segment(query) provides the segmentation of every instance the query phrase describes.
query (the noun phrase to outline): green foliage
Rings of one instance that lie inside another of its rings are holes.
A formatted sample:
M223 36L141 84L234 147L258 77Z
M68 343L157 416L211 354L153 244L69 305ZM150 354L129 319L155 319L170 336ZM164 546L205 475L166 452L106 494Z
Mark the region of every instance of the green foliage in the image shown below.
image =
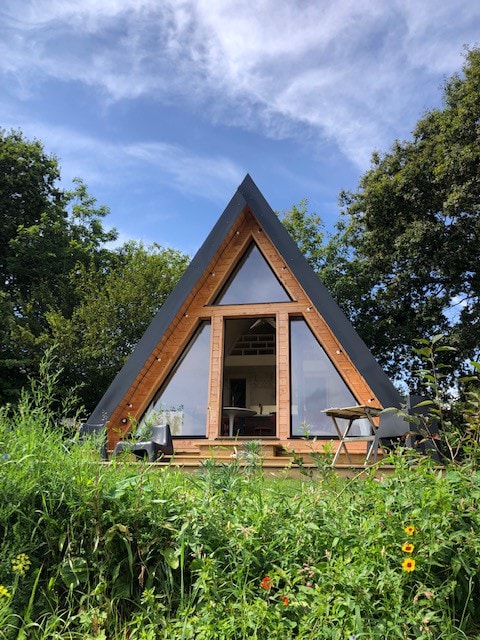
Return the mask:
M6 132L0 129L0 212L2 219L0 234L0 402L16 402L29 376L37 374L43 353L55 345L64 372L58 382L65 391L80 384L79 394L87 409L91 410L116 374L185 269L189 258L177 251L154 246L147 248L132 241L117 249L108 248L107 243L117 238L116 230L105 231L102 224L109 208L98 205L80 179L75 179L72 190L59 189L60 170L57 159L46 154L40 142L26 140L20 131Z
M302 425L304 432L304 437L310 448L308 456L308 461L300 454L293 449L287 451L292 460L292 468L298 468L301 475L308 477L317 481L320 479L333 481L335 473L332 464L334 456L334 447L331 441L324 444L321 451L315 448L317 437L311 437L310 432L310 425L304 423Z
M61 190L58 186L60 172L57 159L46 154L40 142L25 140L20 131L6 132L0 129L0 211L2 222L0 233L0 317L2 321L0 332L0 401L14 401L30 374L37 372L49 333L46 315L50 309L55 309L65 315L71 314L79 299L71 290L70 275L77 264L87 265L93 262L100 267L103 256L101 244L116 238L116 231L103 231L101 220L109 211L104 207L96 208L94 199L88 196L85 185L78 179L72 192Z
M480 459L480 379L478 375L471 375L457 380L454 389L451 388L451 366L442 360L455 349L446 343L444 334L439 334L429 339L417 339L418 346L415 351L423 363L417 374L422 379L424 400L417 405L417 409L424 409L412 417L406 417L414 424L414 429L420 433L424 442L429 442L436 452L439 459L446 463L479 465ZM480 364L472 361L473 373L480 370ZM451 398L454 390L457 398Z
M449 334L451 344L456 347L449 360L460 371L465 360L479 358L479 302L480 166L479 123L480 113L480 48L467 51L463 75L456 75L447 82L444 89L444 108L429 111L416 125L412 140L394 143L389 153L373 155L371 168L363 175L357 193L342 193L343 216L337 236L330 244L335 263L321 277L353 321L358 331L383 365L395 376L410 378L414 387L418 361L411 356L415 338L420 335Z
M282 223L294 240L314 271L318 272L325 264L326 250L324 246L324 235L322 231L323 225L319 216L314 213L308 213L308 200L304 199L297 205L293 205L291 209L283 212L279 217Z
M66 386L80 384L79 395L88 409L92 409L122 366L183 273L188 263L189 257L179 251L154 245L145 248L141 243L130 242L109 253L109 264L100 269L94 264L86 266L79 265L71 275L71 286L80 301L71 314L64 314L59 310L51 310L47 315L52 341L58 345L64 372L63 381Z
M320 483L310 479L304 483L266 478L261 469L261 452L255 440L240 450L229 464L209 463L195 475L145 464L100 463L96 441L80 443L62 438L52 424L62 416L54 413L55 369L44 365L44 378L13 412L0 411L0 639L87 638L217 640L266 639L341 640L345 638L443 640L479 637L480 615L476 603L480 595L480 474L471 459L439 471L428 457L418 460L400 452L392 455L395 472L379 481L372 470L345 481L323 474ZM441 339L433 343L438 353Z

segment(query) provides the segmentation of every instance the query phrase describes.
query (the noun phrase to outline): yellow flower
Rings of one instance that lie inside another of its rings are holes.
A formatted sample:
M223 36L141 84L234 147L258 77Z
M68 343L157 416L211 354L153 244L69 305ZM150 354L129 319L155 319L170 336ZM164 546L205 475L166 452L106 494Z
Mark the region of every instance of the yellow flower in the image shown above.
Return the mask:
M414 533L415 529L416 528L412 525L407 525L404 530L407 535L411 535Z
M406 572L410 572L414 571L415 567L415 560L412 558L406 558L402 563L402 567Z
M413 544L408 542L405 542L402 546L402 551L409 554L413 552L414 548L415 548Z
M30 567L31 565L31 561L26 553L21 553L11 560L12 566L13 571L17 573L21 576L24 576Z
M6 587L2 585L0 585L0 598L3 597L7 598L10 597L10 594Z

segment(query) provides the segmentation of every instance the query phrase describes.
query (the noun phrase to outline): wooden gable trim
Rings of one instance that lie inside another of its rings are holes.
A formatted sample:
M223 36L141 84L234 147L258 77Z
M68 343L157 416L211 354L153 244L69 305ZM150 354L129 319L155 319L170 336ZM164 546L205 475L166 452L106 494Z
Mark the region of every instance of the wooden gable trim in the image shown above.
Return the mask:
M363 404L369 402L381 406L375 395L344 350L331 328L326 323L321 313L314 305L248 206L243 210L234 223L187 297L121 401L113 412L108 423L108 444L110 449L131 429L131 420L140 419L158 388L163 383L195 332L201 320L211 320L211 351L207 429L206 436L210 439L217 436L221 411L221 402L223 359L223 321L225 317L260 316L275 316L277 320L277 393L279 408L277 419L278 435L283 439L289 438L290 424L289 406L290 402L289 348L289 321L291 317L303 317L359 403ZM212 306L212 302L225 284L252 240L256 243L268 264L293 300L289 302L228 306L224 305Z
M200 274L196 284L191 290L165 332L153 349L151 354L133 381L122 399L113 412L107 424L107 437L109 449L113 449L116 443L129 432L133 421L139 420L147 408L154 393L163 382L192 337L198 324L199 314L197 310L203 306L203 301L208 300L211 293L211 282L214 266L218 255L222 255L244 221L245 214L241 213L217 251L217 255L212 259L206 269ZM208 315L203 315L204 319L208 319ZM202 297L202 304L198 303Z
M228 247L228 253L222 257L228 264L224 264L221 256L215 267L215 273L223 276L219 285L214 290L213 297L220 291L253 238L271 268L294 302L273 303L260 305L250 305L220 306L210 308L213 314L220 313L225 316L276 315L279 309L287 311L289 317L298 316L303 317L360 404L373 403L381 407L380 402L348 356L333 330L326 322L289 268L285 261L260 225L252 212L247 208L244 223L238 230L235 243Z

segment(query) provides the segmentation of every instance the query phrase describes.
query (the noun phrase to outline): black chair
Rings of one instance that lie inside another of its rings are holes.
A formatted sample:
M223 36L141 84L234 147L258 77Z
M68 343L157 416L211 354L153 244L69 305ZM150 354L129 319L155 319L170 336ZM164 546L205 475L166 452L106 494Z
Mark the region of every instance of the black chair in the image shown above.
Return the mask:
M174 454L174 450L170 427L168 424L152 426L150 440L127 442L129 441L122 441L116 444L113 454L115 456L123 452L128 451L132 453L139 459L146 459L150 462L154 462L160 458L164 460Z

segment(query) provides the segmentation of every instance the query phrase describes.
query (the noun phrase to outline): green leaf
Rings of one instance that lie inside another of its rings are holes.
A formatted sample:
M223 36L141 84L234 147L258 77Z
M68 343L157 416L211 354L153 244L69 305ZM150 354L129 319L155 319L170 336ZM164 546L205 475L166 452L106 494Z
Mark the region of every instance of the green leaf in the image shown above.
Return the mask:
M161 552L167 563L170 567L175 570L179 567L179 553L174 548L168 547Z
M60 570L60 574L63 581L68 588L71 589L88 582L89 572L87 561L81 557L74 557L72 558L68 558L61 563Z
M415 353L416 353L423 356L428 357L430 356L431 352L430 348L426 347L421 347L423 348L418 348L414 349Z

